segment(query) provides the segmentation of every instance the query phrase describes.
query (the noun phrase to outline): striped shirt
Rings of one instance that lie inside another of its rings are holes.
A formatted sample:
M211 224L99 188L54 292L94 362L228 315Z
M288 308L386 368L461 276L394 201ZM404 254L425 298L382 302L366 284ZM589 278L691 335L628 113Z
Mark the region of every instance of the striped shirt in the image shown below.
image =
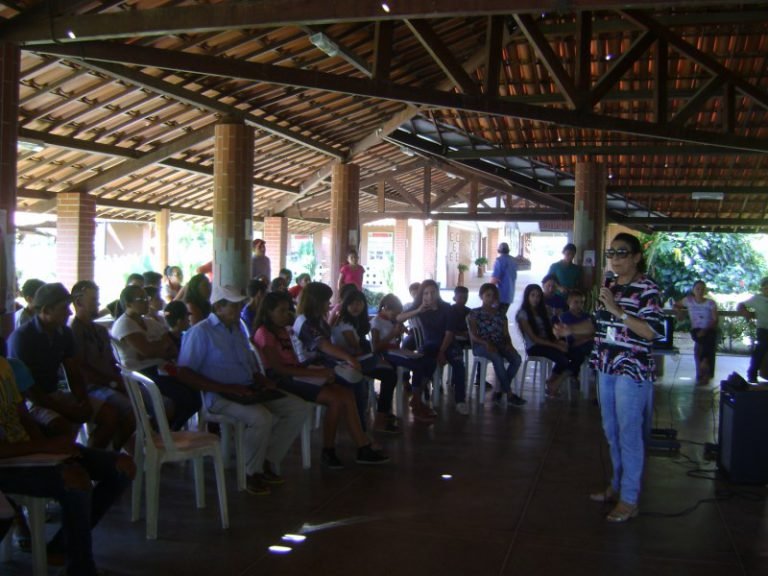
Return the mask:
M631 331L622 321L603 309L596 312L596 325L595 344L591 361L592 367L606 374L630 376L634 381L654 381L655 366L651 354L652 340L648 340ZM633 281L625 285L614 284L611 288L616 303L630 316L634 316L647 322L655 333L663 334L659 287L643 274Z

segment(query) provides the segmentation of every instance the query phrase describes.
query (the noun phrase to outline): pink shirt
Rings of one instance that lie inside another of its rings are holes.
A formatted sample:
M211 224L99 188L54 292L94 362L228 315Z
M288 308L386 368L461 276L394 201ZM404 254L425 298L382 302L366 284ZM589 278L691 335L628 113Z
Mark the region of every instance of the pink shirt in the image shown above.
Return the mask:
M289 334L284 327L280 332L280 336L276 336L264 326L260 326L254 335L253 340L257 348L261 351L267 348L271 348L276 350L283 364L287 366L298 366L299 363L293 348ZM261 354L265 369L271 369L268 359L265 355Z
M347 263L341 267L340 271L341 283L342 286L346 284L355 284L358 289L362 291L362 283L365 270L364 266L358 265L353 268L350 264Z

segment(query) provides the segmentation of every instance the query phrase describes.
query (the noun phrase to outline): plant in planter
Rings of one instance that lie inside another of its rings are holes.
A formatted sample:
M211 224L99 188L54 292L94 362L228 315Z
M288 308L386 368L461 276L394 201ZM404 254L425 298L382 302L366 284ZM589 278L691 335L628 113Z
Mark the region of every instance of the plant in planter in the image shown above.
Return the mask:
M468 269L469 271L469 266L465 264L461 263L459 263L457 267L459 272L457 283L457 286L463 286L464 284L464 274Z
M477 267L477 277L482 278L484 274L484 269L488 262L487 257L480 257L476 258L474 262Z

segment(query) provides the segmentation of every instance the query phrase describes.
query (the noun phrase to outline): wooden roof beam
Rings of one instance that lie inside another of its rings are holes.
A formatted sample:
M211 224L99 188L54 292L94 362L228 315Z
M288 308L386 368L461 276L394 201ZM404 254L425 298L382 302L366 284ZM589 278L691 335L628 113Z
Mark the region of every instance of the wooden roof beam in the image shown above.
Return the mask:
M697 130L681 127L577 111L536 106L501 99L470 96L432 89L362 78L346 77L331 74L207 56L198 54L181 54L159 49L102 43L90 44L86 43L77 46L58 44L36 47L37 51L54 54L71 51L72 55L88 60L130 62L137 65L184 70L188 72L302 87L340 93L486 113L579 128L585 128L669 140L675 140L755 151L768 152L768 140Z
M464 94L478 94L478 86L456 59L442 40L435 32L427 20L406 20L405 23L417 39L454 85L460 89Z
M571 109L579 107L581 103L575 84L563 66L560 58L554 51L546 38L539 29L531 16L527 14L515 14L514 18L526 37L533 47L537 55L546 68Z

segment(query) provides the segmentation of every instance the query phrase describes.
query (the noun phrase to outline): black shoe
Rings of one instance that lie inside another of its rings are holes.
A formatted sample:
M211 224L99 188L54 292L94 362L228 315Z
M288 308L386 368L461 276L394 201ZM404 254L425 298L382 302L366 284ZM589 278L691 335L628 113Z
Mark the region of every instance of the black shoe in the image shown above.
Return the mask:
M326 467L332 470L340 470L344 468L343 464L338 458L335 453L335 449L331 448L327 449L323 449L321 459L322 464Z
M385 455L382 451L373 449L370 444L359 448L357 453L356 464L373 465L381 464L389 462L389 457Z
M500 405L502 400L502 393L494 393L492 397L492 402L496 405Z
M517 407L525 405L528 401L521 397L513 393L509 394L507 402L509 406L515 406Z

